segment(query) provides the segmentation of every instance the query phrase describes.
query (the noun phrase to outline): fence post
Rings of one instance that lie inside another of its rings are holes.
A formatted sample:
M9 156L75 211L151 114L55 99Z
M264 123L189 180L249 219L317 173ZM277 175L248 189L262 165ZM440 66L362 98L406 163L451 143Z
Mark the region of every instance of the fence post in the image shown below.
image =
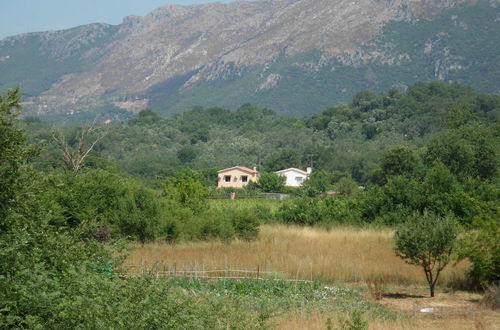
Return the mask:
M260 271L260 266L258 263L257 270L257 277L255 278L259 279Z

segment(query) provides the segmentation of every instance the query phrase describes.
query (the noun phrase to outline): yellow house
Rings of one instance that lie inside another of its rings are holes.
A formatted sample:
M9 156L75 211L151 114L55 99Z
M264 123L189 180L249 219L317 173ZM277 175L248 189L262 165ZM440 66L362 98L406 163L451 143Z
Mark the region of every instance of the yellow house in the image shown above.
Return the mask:
M252 169L242 166L237 166L229 168L218 171L218 183L217 188L229 188L227 187L236 188L242 188L247 185L250 181L256 182L258 181L259 173L256 169L256 166Z

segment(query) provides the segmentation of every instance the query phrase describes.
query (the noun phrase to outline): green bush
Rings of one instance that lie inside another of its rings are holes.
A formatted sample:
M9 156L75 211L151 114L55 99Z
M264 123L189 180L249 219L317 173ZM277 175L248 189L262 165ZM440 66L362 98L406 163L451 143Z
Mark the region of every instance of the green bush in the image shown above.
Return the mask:
M164 182L164 193L167 198L173 200L190 209L194 212L202 212L206 207L206 198L208 194L208 189L203 186L202 182L191 176L183 173L182 172L179 176L171 178Z
M229 216L233 225L236 235L240 239L244 240L249 241L253 240L257 238L259 233L259 226L260 222L255 213L251 210L247 210L243 209L232 212Z
M459 260L466 259L470 260L472 264L469 273L469 279L471 287L477 289L485 289L490 285L500 281L500 227L498 224L498 212L497 217L484 219L477 218L474 222L474 229L459 239L458 250Z
M285 190L286 177L279 175L275 173L262 173L259 178L258 182L258 186L263 192L272 193L281 193Z
M368 330L368 322L364 321L362 317L362 313L358 310L354 310L350 312L349 317L348 319L344 318L340 318L340 330Z
M250 199L255 198L255 199L259 198L263 198L265 197L261 190L258 188L257 184L253 182L249 182L249 184L243 188L216 188L210 189L207 197L211 199L230 199L230 193L233 192L235 193L235 199L243 199L247 198Z
M276 217L286 224L307 225L311 226L318 225L328 228L340 224L359 224L361 217L355 200L338 197L328 197L323 199L317 198L305 198L286 201L280 208Z
M307 197L315 197L321 194L323 194L330 190L333 190L333 184L335 183L335 179L334 174L323 171L314 171L304 182L300 188L298 192L300 196Z
M77 176L61 174L49 176L46 184L54 201L58 204L62 217L57 225L75 227L83 223L90 223L100 226L105 226L111 229L111 234L115 236L134 238L142 242L154 240L168 221L164 206L159 193L150 189L135 181L126 178L116 173L112 173L104 170L85 169Z

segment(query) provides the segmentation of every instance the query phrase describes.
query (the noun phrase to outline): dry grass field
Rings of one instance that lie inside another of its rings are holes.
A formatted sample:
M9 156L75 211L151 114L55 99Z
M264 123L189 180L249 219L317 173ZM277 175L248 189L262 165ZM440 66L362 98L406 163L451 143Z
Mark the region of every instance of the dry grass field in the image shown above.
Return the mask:
M273 225L263 225L257 241L250 242L236 241L230 244L218 242L202 242L171 245L163 243L156 243L135 246L126 262L130 272L172 270L201 270L234 269L270 271L282 273L288 278L297 279L308 279L338 282L354 286L364 286L368 278L382 277L386 283L383 297L378 303L405 316L399 320L369 320L370 329L500 329L500 313L480 308L477 304L482 295L457 291L450 288L464 278L467 267L464 263L456 265L450 264L439 279L436 298L428 298L428 290L423 273L420 268L408 265L394 255L392 248L392 231L388 229L366 229L343 227L327 231L322 229ZM338 326L338 315L326 315L320 313L286 315L273 320L276 329L325 329L328 318L332 320L334 328ZM435 313L421 313L420 309L429 307L434 308ZM367 289L364 296L369 300L373 299Z
M390 284L399 285L403 284L426 283L421 268L405 264L401 259L395 256L392 250L392 231L387 229L365 229L346 227L337 228L329 231L317 228L276 225L263 225L257 241L250 242L236 241L228 245L220 242L200 242L171 245L163 243L154 243L135 247L126 262L132 273L145 269L155 268L159 270L176 268L178 270L199 270L234 269L255 270L258 266L261 271L271 271L283 273L289 278L322 280L342 282L363 282L368 278L374 276L383 276ZM464 277L465 265L450 266L443 273L440 283L447 285Z

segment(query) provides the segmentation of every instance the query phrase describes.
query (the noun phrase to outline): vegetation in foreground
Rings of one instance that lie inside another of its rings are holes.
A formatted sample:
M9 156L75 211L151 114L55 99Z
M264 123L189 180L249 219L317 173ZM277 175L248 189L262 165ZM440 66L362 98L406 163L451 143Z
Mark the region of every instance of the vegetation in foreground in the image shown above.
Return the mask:
M189 242L177 244L151 243L136 247L125 263L130 273L139 272L143 269L152 274L176 268L179 273L183 270L240 269L268 271L282 273L282 278L319 280L327 286L336 287L335 283L344 283L362 294L359 298L374 302L400 314L396 318L386 317L372 318L369 313L363 312L362 319L368 322L370 329L493 329L500 319L498 312L479 305L483 298L480 293L465 292L460 290L466 283L469 264L465 262L456 264L454 259L443 271L438 282L435 297L429 298L429 289L421 267L409 265L393 254L393 230L386 228L365 228L341 226L330 229L277 225L263 225L258 239L252 242L236 241L229 245L219 242ZM329 323L334 328L341 328L340 318L352 320L350 314L353 310L313 310L291 310L272 318L275 329L325 329ZM381 280L380 298L376 298L367 287L371 280ZM434 308L435 313L422 313L419 309Z

